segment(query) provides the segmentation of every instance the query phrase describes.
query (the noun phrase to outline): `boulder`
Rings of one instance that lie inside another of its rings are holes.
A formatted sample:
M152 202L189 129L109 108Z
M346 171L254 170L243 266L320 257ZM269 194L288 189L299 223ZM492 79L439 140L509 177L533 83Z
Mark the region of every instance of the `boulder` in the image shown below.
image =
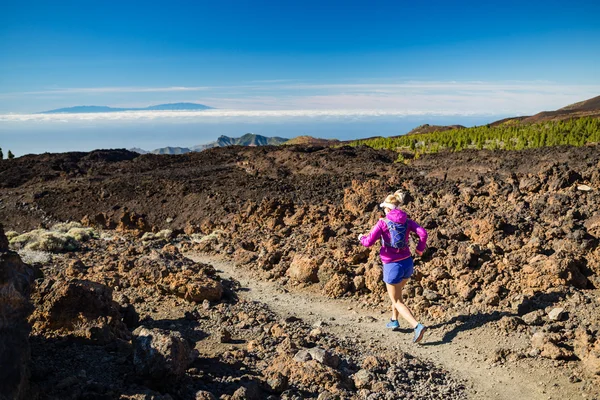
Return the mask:
M165 277L163 281L165 289L171 293L186 300L201 303L206 300L211 301L216 301L220 300L223 294L223 287L221 283L215 280L196 274L191 271L184 271Z
M173 331L167 331L156 328L149 329L143 325L133 331L133 360L136 373L142 377L151 378L159 381L164 380L165 382L169 379L178 379L184 376L187 368L194 359L194 355L188 343L179 332Z
M582 327L580 327L575 331L574 351L577 356L582 362L584 370L591 376L600 376L600 338L596 337L589 331Z
M380 294L385 291L385 287L383 283L383 276L382 267L374 266L366 270L365 275L365 284L368 290L376 294Z
M562 347L557 346L556 341L557 343L558 339L555 335L542 332L536 332L532 337L531 342L533 349L539 352L542 357L549 358L554 360L561 359L567 359L572 357L572 353L566 349Z
M102 343L108 342L116 338L129 339L129 332L122 320L118 304L112 300L112 290L105 285L87 280L78 280L65 281L60 280L55 282L47 280L40 286L40 290L34 294L33 298L37 307L32 316L34 331L41 332L53 331L60 335L71 335L84 338Z
M318 258L308 255L296 254L293 259L287 271L289 277L299 282L308 283L314 283L318 282L318 272L319 268L322 263L322 258Z
M357 291L359 291L365 288L366 286L365 277L360 275L354 277L353 280L354 289Z
M303 362L296 361L285 354L278 355L278 357L271 361L264 373L268 380L275 373L281 374L287 378L290 386L294 386L300 389L306 390L314 386L316 381L325 390L333 392L338 392L340 388L346 386L340 372L316 361L311 359L307 361Z
M29 332L29 326L27 322L27 317L31 311L31 306L29 300L30 291L34 276L33 268L23 262L17 253L8 251L8 244L2 227L0 224L0 369L1 373L0 382L0 398L5 399L17 400L30 398L28 379L28 365L30 358L30 348L28 340Z
M339 298L350 289L351 281L347 275L343 274L335 274L327 283L324 288L323 291L326 296L333 298Z

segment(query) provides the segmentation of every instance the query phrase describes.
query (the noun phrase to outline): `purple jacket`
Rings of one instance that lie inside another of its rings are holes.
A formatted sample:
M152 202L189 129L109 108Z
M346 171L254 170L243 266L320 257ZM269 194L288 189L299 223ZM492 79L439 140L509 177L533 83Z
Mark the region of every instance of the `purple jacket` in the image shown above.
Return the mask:
M420 226L415 222L409 219L404 211L396 209L390 211L386 217L390 221L403 224L408 220L406 238L407 246L403 249L397 249L392 247L388 247L382 244L380 255L381 259L384 264L405 259L411 256L410 250L408 246L409 237L411 232L416 233L419 237L419 241L416 250L420 252L424 251L426 247L426 243L428 235L425 229ZM368 235L364 236L360 239L362 245L366 247L371 247L378 240L382 238L386 242L390 242L390 234L384 219L380 219Z

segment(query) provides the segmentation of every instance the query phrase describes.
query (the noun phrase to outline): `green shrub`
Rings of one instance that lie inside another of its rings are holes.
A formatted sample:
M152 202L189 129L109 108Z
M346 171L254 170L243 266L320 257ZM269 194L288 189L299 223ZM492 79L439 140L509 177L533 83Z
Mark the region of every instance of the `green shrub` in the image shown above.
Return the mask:
M76 250L79 246L79 243L73 238L61 232L46 231L44 230L38 229L13 238L10 242L12 246L18 249L22 249L40 251L46 251L56 253Z
M225 232L221 230L216 230L214 231L208 235L204 235L197 233L191 235L191 240L196 243L200 243L209 240L218 240L220 236L224 234Z
M155 234L155 237L158 239L163 239L167 240L171 238L173 235L173 231L170 229L164 229L166 230L162 230Z
M402 150L412 151L416 154L433 153L443 150L458 151L465 149L516 150L541 147L566 145L577 146L600 142L600 119L589 117L560 121L552 121L535 124L517 124L510 122L493 127L489 125L420 134L390 138L379 138L353 141L350 145L355 146L366 145L375 149Z
M156 238L155 234L152 232L145 232L141 238L141 240L145 242L155 240Z
M72 227L66 234L67 236L72 238L80 242L85 242L92 238L98 238L97 233L91 228Z
M19 233L15 231L8 231L4 233L6 234L5 235L9 241L14 238L20 235L19 234Z
M77 250L81 243L98 236L92 228L82 228L80 224L78 228L76 225L58 224L61 226L55 226L50 230L38 229L10 238L9 242L12 247L20 251L24 250L57 253ZM71 228L65 233L64 231L67 227Z
M50 230L53 231L66 233L70 231L71 229L76 228L82 228L82 224L78 222L68 222L64 223L59 223L54 225Z

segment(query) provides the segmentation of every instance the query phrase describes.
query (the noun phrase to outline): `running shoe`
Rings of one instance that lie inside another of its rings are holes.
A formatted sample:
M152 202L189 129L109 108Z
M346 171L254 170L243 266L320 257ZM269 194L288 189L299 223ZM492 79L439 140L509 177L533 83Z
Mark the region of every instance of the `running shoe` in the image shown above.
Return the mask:
M399 328L399 324L398 320L389 320L391 321L386 324L386 328L393 329L397 329Z
M420 323L418 323L414 330L414 334L413 343L419 343L422 339L427 328L423 325Z

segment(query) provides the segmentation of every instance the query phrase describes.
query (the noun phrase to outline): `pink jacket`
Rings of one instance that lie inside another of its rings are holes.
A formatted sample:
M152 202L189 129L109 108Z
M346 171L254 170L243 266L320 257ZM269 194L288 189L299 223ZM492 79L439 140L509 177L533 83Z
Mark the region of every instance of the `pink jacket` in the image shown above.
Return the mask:
M410 250L408 246L409 237L411 232L416 233L419 237L419 241L416 250L420 252L424 251L426 247L426 243L428 235L425 229L420 226L415 222L409 219L404 211L396 209L390 211L386 217L390 221L403 224L407 221L407 233L406 237L407 245L404 249L398 249L386 246L382 243L380 254L381 259L384 264L405 259L411 256ZM370 247L375 244L377 240L382 239L386 242L390 242L390 234L384 219L380 219L367 236L363 236L360 240L362 245L366 247Z

